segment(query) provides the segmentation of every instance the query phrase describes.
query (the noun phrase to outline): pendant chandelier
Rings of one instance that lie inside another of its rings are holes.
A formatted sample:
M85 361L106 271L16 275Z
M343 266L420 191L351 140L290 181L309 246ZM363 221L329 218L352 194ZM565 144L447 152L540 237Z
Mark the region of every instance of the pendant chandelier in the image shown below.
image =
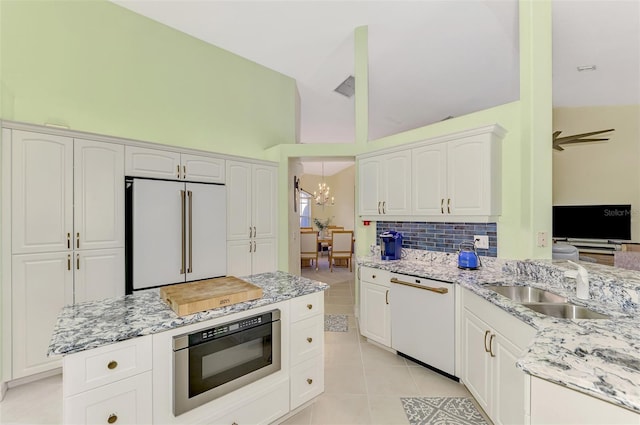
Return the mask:
M318 185L318 190L313 192L313 197L315 201L316 205L322 206L329 205L334 205L334 197L330 196L330 187L325 183L324 178L324 163L322 163L322 181Z

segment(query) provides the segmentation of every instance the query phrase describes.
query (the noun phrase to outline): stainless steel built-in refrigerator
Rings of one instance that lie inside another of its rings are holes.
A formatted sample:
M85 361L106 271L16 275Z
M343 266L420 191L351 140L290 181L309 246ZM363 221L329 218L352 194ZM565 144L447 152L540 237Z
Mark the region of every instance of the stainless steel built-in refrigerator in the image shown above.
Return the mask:
M127 178L126 184L127 198L127 293L136 290L170 284L222 276L226 276L226 189L224 185L158 180L138 178Z

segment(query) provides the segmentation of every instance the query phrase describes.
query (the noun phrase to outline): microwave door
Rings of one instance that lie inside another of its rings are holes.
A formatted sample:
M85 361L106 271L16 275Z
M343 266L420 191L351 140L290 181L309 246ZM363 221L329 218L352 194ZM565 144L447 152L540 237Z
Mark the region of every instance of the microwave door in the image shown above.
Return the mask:
M185 184L181 182L140 179L134 179L132 190L132 256L129 260L133 262L132 286L134 290L181 282L185 282L185 248L186 244L183 221L186 215L185 201L186 197Z

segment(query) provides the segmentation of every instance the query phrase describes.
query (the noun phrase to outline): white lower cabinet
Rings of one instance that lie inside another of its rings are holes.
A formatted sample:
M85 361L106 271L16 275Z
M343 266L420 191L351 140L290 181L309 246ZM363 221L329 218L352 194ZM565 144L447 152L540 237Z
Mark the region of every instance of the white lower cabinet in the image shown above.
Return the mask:
M320 395L324 390L324 295L322 291L291 300L291 316L290 349L291 368L290 375L290 406L292 410Z
M463 290L462 335L462 380L479 404L495 424L524 424L526 419L528 396L526 388L527 382L527 375L516 367L516 361L522 354L528 343L534 337L535 329L467 290Z
M284 381L278 385L269 389L269 391L262 393L254 399L243 402L240 407L212 421L206 423L212 425L266 425L285 415L289 412L288 385L288 381Z
M152 373L149 371L129 378L69 397L64 399L64 424L148 424L152 423Z
M152 407L151 336L145 336L114 344L65 356L63 363L63 415L65 424L97 424L102 423L147 424L152 422Z
M531 377L531 400L530 425L553 425L557 424L570 425L599 425L603 424L612 425L632 424L636 425L640 424L640 414L615 405L588 395L536 377Z
M49 343L60 310L65 306L73 303L73 275L70 270L72 260L71 253L59 252L51 253L16 255L12 256L12 275L13 283L11 305L13 327L12 350L13 361L12 366L13 379L19 378L53 369L60 366L60 360L47 357Z
M391 348L391 315L389 294L390 290L390 273L383 270L361 267L360 272L360 326L361 334L371 340Z
M232 276L244 276L272 271L276 270L277 255L275 239L268 238L264 239L231 240L227 242L227 275Z
M115 248L117 249L89 250L76 251L74 265L75 270L74 275L74 303L98 300L121 296L125 294L124 282L125 280L125 269L124 248Z

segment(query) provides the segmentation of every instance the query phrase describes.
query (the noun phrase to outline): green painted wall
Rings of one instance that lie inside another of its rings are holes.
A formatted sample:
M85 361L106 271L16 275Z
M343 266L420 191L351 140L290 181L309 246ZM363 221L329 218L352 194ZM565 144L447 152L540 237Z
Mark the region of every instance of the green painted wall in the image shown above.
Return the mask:
M366 26L355 29L356 123L356 139L354 144L337 147L333 145L305 145L287 146L269 151L273 159L285 164L289 157L336 156L350 156L419 141L468 129L497 123L509 131L502 143L502 192L503 199L502 214L498 222L498 256L504 258L551 258L551 247L537 247L537 232L546 232L551 236L552 176L551 135L552 131L551 60L551 0L519 0L520 68L520 100L492 108L376 140L367 141L368 115L368 96L366 91L368 78L367 35ZM368 245L375 242L375 222L366 228L356 216L355 226L358 254L365 255ZM287 251L288 229L281 227L279 243L280 259ZM280 182L281 194L286 191L286 176L282 176ZM286 271L286 263L282 259L278 265ZM358 184L356 184L356 199L358 199ZM286 222L281 220L281 226Z
M261 158L265 149L271 146L295 142L295 80L103 0L30 1L1 0L0 77L2 118L38 124L52 123L67 126L72 129L218 152Z

